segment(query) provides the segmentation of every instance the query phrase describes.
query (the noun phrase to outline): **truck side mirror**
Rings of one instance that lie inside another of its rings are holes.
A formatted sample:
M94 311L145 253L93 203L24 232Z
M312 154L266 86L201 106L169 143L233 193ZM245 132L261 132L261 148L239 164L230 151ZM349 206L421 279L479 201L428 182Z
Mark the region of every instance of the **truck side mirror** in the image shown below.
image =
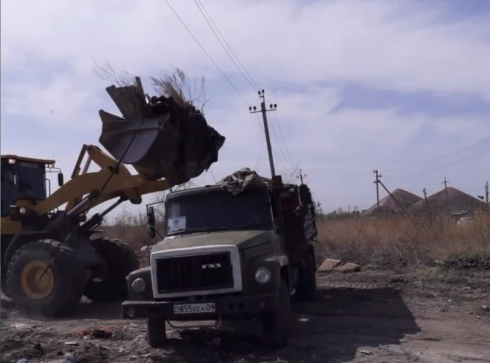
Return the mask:
M147 232L149 237L153 239L154 238L156 234L155 227L155 214L154 209L153 207L149 207L147 211Z
M57 176L58 176L58 183L59 187L63 186L64 184L64 177L63 173L59 172Z

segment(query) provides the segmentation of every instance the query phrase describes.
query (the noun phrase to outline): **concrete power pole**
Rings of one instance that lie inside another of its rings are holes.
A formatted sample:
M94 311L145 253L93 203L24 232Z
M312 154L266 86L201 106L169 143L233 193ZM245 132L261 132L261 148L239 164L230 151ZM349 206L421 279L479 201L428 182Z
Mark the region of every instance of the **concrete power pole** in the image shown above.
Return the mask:
M427 197L427 193L426 188L423 188L424 199L425 201L426 206L429 216L429 220L432 225L432 215L429 203Z
M450 182L445 178L447 177L444 177L444 181L441 183L444 184L445 190L445 194L446 210L446 214L449 215L449 208L448 199L447 188L447 184Z
M249 108L250 113L256 113L261 112L262 114L267 146L269 159L271 172L271 177L276 176L273 158L272 148L270 140L267 117L266 113L270 111L277 111L277 104L271 104L269 110L266 109L265 100L264 90L260 90L262 91L258 91L259 98L262 98L261 107L260 111L257 111L257 108L254 106Z
M489 204L489 183L490 182L486 181L485 188L485 199L487 204Z
M304 179L302 178L307 178L307 174L303 174L302 171L302 169L299 169L299 176L298 174L297 178L300 179L302 186L304 183Z
M377 213L379 217L380 212L380 208L379 191L379 178L381 178L381 174L378 174L378 170L374 170L373 173L375 173L375 178L376 178L374 182L376 185L377 203Z

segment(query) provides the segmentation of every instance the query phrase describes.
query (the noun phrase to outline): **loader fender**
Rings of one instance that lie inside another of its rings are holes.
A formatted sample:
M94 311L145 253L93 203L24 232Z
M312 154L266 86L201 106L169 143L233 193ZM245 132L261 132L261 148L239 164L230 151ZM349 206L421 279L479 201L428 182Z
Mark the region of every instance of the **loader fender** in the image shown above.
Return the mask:
M8 266L9 262L16 252L16 251L20 249L25 245L31 242L39 240L50 239L54 239L52 233L40 231L21 231L14 236L5 252L2 263L6 266Z
M79 235L75 235L67 241L67 245L74 250L75 254L74 257L86 266L91 266L103 264L104 262L98 253L96 253L91 244L89 239ZM3 263L7 266L11 259L15 254L15 253L25 245L31 242L48 239L57 240L55 233L47 231L22 231L14 236L3 257Z

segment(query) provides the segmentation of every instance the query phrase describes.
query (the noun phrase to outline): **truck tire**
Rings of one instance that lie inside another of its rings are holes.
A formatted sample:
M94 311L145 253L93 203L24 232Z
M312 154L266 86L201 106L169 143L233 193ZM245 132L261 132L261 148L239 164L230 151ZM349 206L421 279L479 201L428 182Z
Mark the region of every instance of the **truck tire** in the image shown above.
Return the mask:
M300 285L298 289L298 296L299 300L306 301L312 301L316 299L317 292L316 277L316 263L315 259L313 255L309 254L305 262L305 268L300 270L300 274L299 281Z
M279 305L275 311L265 313L261 318L263 329L263 335L262 342L265 347L271 349L277 349L285 347L287 345L289 337L291 324L291 307L289 290L285 281L281 279L279 290Z
M108 266L101 279L92 279L86 285L83 294L92 301L109 302L122 301L128 297L128 288L126 278L131 272L139 268L139 261L134 251L127 245L116 239L110 238L98 238L91 241L94 248L103 258L106 262Z
M51 318L71 314L78 305L81 297L85 280L84 266L75 259L74 252L71 248L57 241L47 239L28 243L18 250L10 260L7 273L7 288L16 306L23 315L30 316Z
M147 321L148 342L151 347L156 348L161 347L165 345L167 341L166 332L166 323L164 319L154 318L149 318Z

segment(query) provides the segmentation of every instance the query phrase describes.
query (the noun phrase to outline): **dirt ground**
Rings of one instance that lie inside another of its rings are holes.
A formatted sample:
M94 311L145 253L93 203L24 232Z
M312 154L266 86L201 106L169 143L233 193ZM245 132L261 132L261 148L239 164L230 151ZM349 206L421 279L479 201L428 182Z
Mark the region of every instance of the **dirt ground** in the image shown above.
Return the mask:
M244 332L257 327L233 327L239 331L231 334L228 330L204 329L184 330L168 328L170 339L168 347L161 349L151 349L145 341L145 321L125 321L120 319L120 305L82 302L76 315L69 319L45 322L26 319L20 316L7 298L1 297L1 362L16 362L24 356L30 362L64 362L66 353L74 354L77 363L120 362L231 362L241 363L278 362L364 362L390 363L407 362L456 362L475 363L490 362L490 271L447 273L442 274L434 270L400 271L392 272L367 270L356 274L326 274L318 276L319 296L316 302L295 305L295 328L288 348L276 351L269 351L259 348L252 337L247 337Z

